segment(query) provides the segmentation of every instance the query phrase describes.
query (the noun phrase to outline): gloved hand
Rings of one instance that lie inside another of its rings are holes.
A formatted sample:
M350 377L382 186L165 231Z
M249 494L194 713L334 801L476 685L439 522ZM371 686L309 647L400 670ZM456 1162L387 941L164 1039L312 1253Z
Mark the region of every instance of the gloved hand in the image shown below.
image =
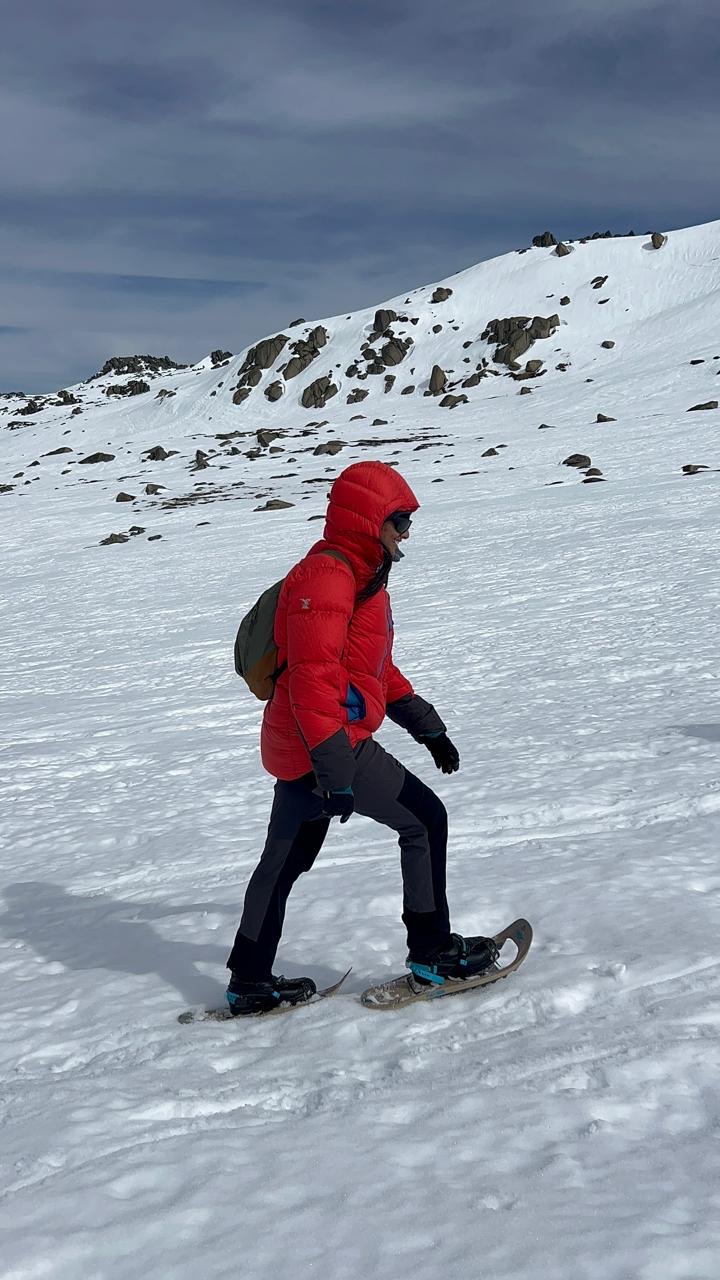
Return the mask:
M459 769L460 757L457 749L445 733L423 737L419 739L432 755L437 767L447 774L453 773Z
M351 788L346 788L341 790L323 791L322 814L327 817L340 816L340 823L346 823L354 810L354 796Z

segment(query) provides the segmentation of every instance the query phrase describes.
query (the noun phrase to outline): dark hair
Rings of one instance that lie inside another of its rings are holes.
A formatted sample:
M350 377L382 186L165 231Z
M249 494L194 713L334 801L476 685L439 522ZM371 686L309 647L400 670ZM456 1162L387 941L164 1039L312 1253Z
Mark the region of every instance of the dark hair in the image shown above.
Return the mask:
M386 548L383 545L383 560L368 583L356 597L356 605L357 605L371 598L387 584L391 567L393 562L392 557Z

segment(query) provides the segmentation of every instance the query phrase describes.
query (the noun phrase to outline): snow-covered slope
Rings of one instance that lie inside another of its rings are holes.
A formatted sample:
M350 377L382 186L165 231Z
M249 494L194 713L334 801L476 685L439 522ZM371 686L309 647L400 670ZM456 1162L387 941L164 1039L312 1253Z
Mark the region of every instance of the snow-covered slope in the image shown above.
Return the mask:
M113 371L54 397L0 399L0 514L3 519L3 626L0 632L2 908L0 912L0 1029L3 1273L13 1280L250 1275L255 1280L400 1280L488 1274L499 1280L714 1280L717 1270L720 784L716 630L720 409L691 409L720 399L720 222L671 234L660 250L640 236L511 254L357 314L290 326L267 369L268 345L185 369ZM332 831L316 867L292 895L278 968L327 981L354 964L343 994L327 1004L263 1022L179 1027L175 1015L186 1005L221 1000L225 960L247 880L263 841L272 788L256 754L260 711L231 672L233 631L244 610L317 536L329 480L351 461L373 456L399 465L422 502L405 559L391 575L398 664L441 712L462 754L461 773L444 779L423 750L389 724L380 739L442 795L450 815L449 897L457 929L491 932L519 913L532 919L537 938L523 971L501 988L389 1016L366 1012L356 999L365 984L398 971L404 958L397 851L389 834L358 817ZM493 320L558 317L509 368L486 333ZM372 350L414 339L401 361L364 376ZM338 390L321 407L301 404L312 383L327 375ZM318 351L294 378L283 375L298 340ZM106 390L137 378L151 390L119 398ZM434 366L446 373L446 387L425 396Z

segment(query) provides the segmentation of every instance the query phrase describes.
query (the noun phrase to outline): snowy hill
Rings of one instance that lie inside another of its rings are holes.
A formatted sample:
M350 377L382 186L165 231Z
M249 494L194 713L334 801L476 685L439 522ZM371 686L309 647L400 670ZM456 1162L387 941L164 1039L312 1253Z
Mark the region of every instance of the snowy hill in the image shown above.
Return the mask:
M256 1280L400 1280L488 1274L499 1280L713 1280L717 1273L717 1144L720 737L716 632L720 408L720 222L671 233L659 249L644 235L515 252L354 314L291 324L236 355L218 350L187 369L152 356L110 360L104 371L53 396L0 397L0 508L4 532L0 696L5 735L0 756L2 895L0 910L0 1059L6 1276L135 1280L139 1270L173 1280L245 1274ZM534 922L535 944L521 973L484 994L379 1016L358 1005L362 988L403 968L398 853L389 834L358 817L332 831L316 867L292 893L279 965L327 982L354 965L343 993L327 1004L251 1024L178 1026L182 1007L221 1000L225 961L248 877L262 845L273 790L257 759L260 710L232 674L232 638L239 618L261 589L284 573L318 535L329 483L349 462L374 456L398 465L422 502L404 560L391 574L398 664L439 710L462 754L461 773L448 779L391 723L380 740L440 793L450 813L449 900L457 929L492 932L520 913Z

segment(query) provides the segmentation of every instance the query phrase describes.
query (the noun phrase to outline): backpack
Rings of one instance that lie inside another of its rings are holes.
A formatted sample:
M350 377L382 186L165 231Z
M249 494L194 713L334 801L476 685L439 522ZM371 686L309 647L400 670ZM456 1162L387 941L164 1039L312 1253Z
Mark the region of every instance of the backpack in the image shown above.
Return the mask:
M278 650L274 638L274 623L280 593L285 579L281 579L263 592L250 610L241 621L234 644L234 663L236 673L244 680L255 697L262 701L268 701L272 698L277 681L287 667L286 661L277 667ZM339 551L327 549L316 553L331 556L351 567L347 557Z

